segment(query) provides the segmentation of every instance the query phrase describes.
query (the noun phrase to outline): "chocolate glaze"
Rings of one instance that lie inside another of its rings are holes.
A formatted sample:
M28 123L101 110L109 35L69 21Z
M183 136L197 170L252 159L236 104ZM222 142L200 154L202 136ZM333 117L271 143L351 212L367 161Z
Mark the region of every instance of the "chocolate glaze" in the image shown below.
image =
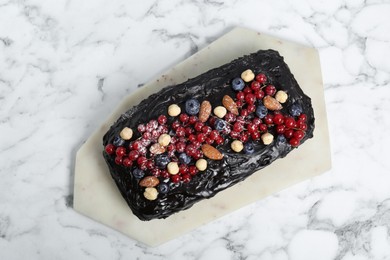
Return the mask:
M113 124L102 140L104 145L111 143L113 140L125 126L136 129L138 124L147 122L151 119L155 119L162 114L167 114L167 107L173 103L179 104L184 110L184 102L191 97L200 100L209 100L213 107L221 104L222 97L227 94L235 98L235 93L230 86L227 86L233 78L240 76L241 72L247 69L252 69L256 74L260 72L266 74L269 83L273 84L277 90L284 90L288 93L289 97L282 110L283 114L288 114L288 107L295 102L299 103L307 117L308 128L301 144L313 136L314 124L314 116L310 98L304 94L281 56L275 50L262 50L235 60L218 68L213 69L205 73L178 85L167 87L145 99L125 113ZM208 167L206 171L196 174L189 183L171 184L171 188L168 194L159 194L158 200L150 201L143 197L144 188L138 186L139 181L131 175L131 168L115 165L114 156L103 153L112 177L115 181L122 195L135 215L142 220L149 220L157 218L166 218L172 214L191 207L195 203L203 199L212 197L219 192L243 180L256 171L261 169L272 163L276 159L285 157L293 149L290 145L273 143L267 146L258 142L255 147L255 153L250 155L233 152L230 147L230 140L225 140L225 144L216 147L224 154L223 160L219 161L208 160ZM169 117L169 123L174 120ZM137 130L134 137L137 138Z

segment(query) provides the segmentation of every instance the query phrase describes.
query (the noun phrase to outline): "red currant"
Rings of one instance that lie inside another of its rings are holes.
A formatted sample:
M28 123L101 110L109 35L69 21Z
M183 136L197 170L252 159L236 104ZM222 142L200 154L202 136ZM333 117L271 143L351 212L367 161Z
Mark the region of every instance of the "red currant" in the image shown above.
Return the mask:
M205 125L201 122L197 122L197 124L196 122L194 127L196 131L200 132L202 129L202 127Z
M163 178L167 179L172 175L166 170L160 170L160 174L162 178L163 176Z
M195 132L193 128L189 127L186 127L185 130L185 135L188 136L194 133Z
M245 99L246 103L250 104L254 104L256 100L256 96L254 94L250 93L248 93L245 97Z
M171 175L170 178L173 183L179 183L181 180L181 176L178 174L174 175Z
M202 127L202 131L205 135L209 135L211 133L212 129L210 126L204 126Z
M240 100L236 101L237 108L238 107L242 107L243 105L243 101Z
M124 156L126 152L126 149L123 147L118 147L115 152L116 152L116 155L120 157Z
M252 123L258 126L259 125L262 123L261 119L257 117L255 117L252 121Z
M140 124L137 126L137 130L141 133L145 132L146 131L146 127L145 124Z
M294 130L290 129L286 129L288 130L285 130L284 135L287 139L289 139L293 136Z
M191 178L191 175L190 175L186 173L187 174L182 174L181 178L182 176L182 180L185 184L186 183L190 182Z
M231 131L230 134L230 136L234 139L235 139L239 138L240 134L240 133L235 131Z
M131 167L133 163L129 158L124 158L122 162L122 164L126 167Z
M175 144L171 143L167 146L167 151L175 151L176 149L176 148Z
M224 140L222 136L218 136L215 140L215 142L218 146L219 145L224 143Z
M185 164L180 164L179 167L179 171L181 174L188 173L189 171L189 167Z
M130 160L135 161L140 155L140 153L136 150L132 150L131 152L130 150L129 156L128 156Z
M206 138L206 135L203 133L199 133L197 136L197 141L201 143L205 142Z
M252 133L256 131L257 130L257 126L254 124L251 123L247 125L247 129L249 133Z
M285 131L285 126L280 124L281 125L277 125L276 128L276 132L279 134L283 134Z
M263 99L265 95L263 90L259 89L261 90L255 91L254 95L255 93L255 97L259 100Z
M244 125L243 124L239 122L235 122L233 126L233 131L237 132L241 132L244 128Z
M305 122L307 119L307 115L305 114L300 114L298 118L298 120Z
M151 168L151 172L153 176L158 177L161 175L161 170L156 168L152 169Z
M181 126L179 125L181 125L179 121L175 120L177 121L174 121L172 124L172 129L175 130L179 127Z
M250 87L246 86L243 90L244 93L247 94L252 93L252 89Z
M272 124L273 122L273 116L271 114L267 114L264 118L264 122L267 124Z
M184 137L185 135L185 128L183 127L178 127L176 130L176 136L180 137Z
M219 135L218 131L216 130L212 130L209 136L209 137L211 140L215 140Z
M236 120L236 115L232 114L234 113L228 112L225 116L225 118L226 122L231 123L235 122Z
M251 104L247 106L247 109L249 113L251 113L255 112L256 108L257 107L253 104Z
M115 162L117 165L121 165L123 161L123 157L117 156L115 158Z
M251 84L251 88L253 91L257 91L260 90L261 86L261 84L257 81L253 81Z
M305 133L303 131L299 130L295 131L294 130L293 136L295 139L300 140L304 137Z
M277 125L279 125L283 124L284 120L284 116L281 114L275 114L273 119L273 123Z
M198 117L193 115L194 116L190 116L188 121L189 123L189 124L193 125L194 124L198 121Z
M250 114L249 113L247 109L242 109L240 113L240 114L242 117L246 117Z
M189 116L187 114L183 113L184 114L180 114L179 119L182 123L186 123L189 119Z
M257 81L262 84L266 82L267 80L267 78L265 74L259 73L261 74L256 75L256 79L255 77L256 81Z
M289 141L289 144L294 147L297 147L299 145L300 141L299 140L295 138L291 138Z
M194 176L195 175L198 173L198 168L197 170L196 166L192 165L190 166L189 167L189 171L190 175Z
M210 145L214 143L214 140L210 138L206 138L206 141L204 141L208 144L210 144Z
M105 152L110 155L114 153L115 149L115 146L112 144L107 144L105 147Z
M186 148L186 144L183 142L177 142L176 145L176 150L181 153L182 152L184 152Z
M164 115L160 115L158 118L158 122L161 126L162 125L166 124L167 120L167 117Z
M266 124L260 123L262 124L259 124L258 128L259 126L259 131L262 132L266 132L268 128Z
M191 134L188 138L189 141L192 142L196 141L197 140L197 136L193 134Z
M185 151L189 156L193 156L197 148L196 147L194 144L190 144L186 146Z
M240 141L244 143L248 141L249 139L249 134L246 132L242 132L239 137Z
M142 156L141 156L137 158L137 164L140 165L145 165L146 166L147 161L148 161L146 157Z
M153 161L152 160L148 160L147 159L146 164L147 169L151 169L150 170L154 169L155 166Z
M236 94L236 96L237 100L241 100L241 101L245 99L245 95L244 92L240 91Z
M251 137L253 140L257 140L260 139L260 133L256 131L256 132L251 133Z
M293 128L295 123L295 120L291 117L286 117L284 121L285 126L288 128Z
M201 151L200 150L196 150L193 155L194 159L196 160L202 158L203 155Z
M269 86L266 86L264 90L266 94L267 95L271 96L275 95L276 91L276 90L275 86L271 85L267 85Z

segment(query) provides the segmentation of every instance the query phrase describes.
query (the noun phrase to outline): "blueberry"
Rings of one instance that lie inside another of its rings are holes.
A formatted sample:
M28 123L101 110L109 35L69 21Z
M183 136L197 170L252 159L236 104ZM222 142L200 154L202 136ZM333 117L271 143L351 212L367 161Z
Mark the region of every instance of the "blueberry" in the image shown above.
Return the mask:
M255 112L256 114L259 118L263 118L267 115L268 111L267 109L264 105L260 104L261 105L258 105Z
M240 78L236 78L232 80L232 87L235 91L239 91L244 90L242 89L246 86L245 85L244 81Z
M200 107L200 103L195 99L188 99L185 104L185 108L186 112L190 115L194 115L198 114Z
M157 187L158 192L162 194L164 194L168 193L169 189L169 185L165 183L160 183Z
M244 149L243 149L245 154L253 154L255 149L254 150L254 146L253 143L249 142L244 145Z
M224 131L222 130L226 129L227 125L227 122L221 119L217 119L214 124L215 129L218 131Z
M303 111L303 110L300 104L296 103L294 103L294 104L290 106L289 111L289 113L293 116L299 116Z
M144 171L138 168L135 168L132 173L135 178L140 179L143 177L144 177L145 174Z
M185 153L181 153L179 156L179 161L183 164L189 164L191 162L191 158Z
M155 164L158 168L162 169L166 168L166 167L170 161L169 156L166 154L160 154L155 157Z
M286 144L287 140L284 135L278 135L276 139L276 145L279 146L283 144Z
M118 136L116 136L113 141L113 143L112 141L113 145L119 147L117 146L122 146L125 142L125 140L124 140Z

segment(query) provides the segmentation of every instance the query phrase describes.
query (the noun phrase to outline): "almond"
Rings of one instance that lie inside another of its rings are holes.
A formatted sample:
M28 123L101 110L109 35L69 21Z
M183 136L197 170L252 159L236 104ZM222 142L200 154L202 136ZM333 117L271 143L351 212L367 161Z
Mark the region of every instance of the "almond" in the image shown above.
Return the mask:
M150 153L154 154L158 155L156 154L161 154L165 152L165 148L158 143L156 143L152 145L149 150L150 152Z
M273 111L277 110L281 110L282 109L282 105L274 98L270 96L265 96L263 99L263 103L266 108Z
M208 158L214 160L221 160L223 158L223 154L214 147L208 144L203 144L201 148L204 155Z
M140 186L145 187L154 187L158 185L159 183L159 179L157 177L153 176L147 176L143 178L139 183Z
M202 102L200 108L199 115L198 117L201 122L206 122L208 119L211 113L212 107L210 102L206 100Z
M239 115L237 106L233 99L230 96L226 95L223 98L222 103L225 108L229 111L235 115Z

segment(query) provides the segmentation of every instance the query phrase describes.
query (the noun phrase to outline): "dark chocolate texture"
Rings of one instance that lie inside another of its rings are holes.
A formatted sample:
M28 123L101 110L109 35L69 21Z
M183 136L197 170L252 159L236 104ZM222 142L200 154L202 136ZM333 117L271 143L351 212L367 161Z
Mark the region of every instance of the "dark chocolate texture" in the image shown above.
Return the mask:
M228 95L234 98L236 93L230 86L231 80L240 76L244 70L251 69L255 74L264 73L267 77L269 83L274 85L277 90L285 90L289 96L288 100L283 106L282 113L288 114L288 108L294 103L300 104L307 117L307 128L305 137L301 140L301 144L313 136L314 126L314 116L310 98L304 94L281 56L275 50L261 50L255 53L237 59L218 68L213 69L183 83L167 87L145 99L125 113L113 124L102 140L104 145L111 143L123 128L127 126L135 130L133 139L138 137L136 128L138 124L147 122L151 119L156 119L161 114L167 115L167 109L170 104L178 104L184 112L184 104L187 99L194 98L200 101L207 100L211 102L213 108L221 104L223 95ZM248 155L231 151L230 144L233 139L225 137L225 144L216 146L224 155L223 159L219 161L208 160L207 170L194 176L189 183L174 184L170 181L171 189L167 194L159 194L157 199L152 201L145 199L143 194L145 189L139 185L139 179L134 178L131 173L132 167L128 168L115 164L115 157L103 152L112 177L115 181L122 195L135 215L142 220L149 220L159 218L165 218L175 213L189 208L195 203L203 199L211 198L219 192L245 179L256 171L267 166L277 159L285 157L291 150L296 149L287 144L278 144L275 140L269 145L262 144L260 140L255 142L255 153ZM172 122L173 118L168 116L168 123ZM271 132L276 137L277 133Z

